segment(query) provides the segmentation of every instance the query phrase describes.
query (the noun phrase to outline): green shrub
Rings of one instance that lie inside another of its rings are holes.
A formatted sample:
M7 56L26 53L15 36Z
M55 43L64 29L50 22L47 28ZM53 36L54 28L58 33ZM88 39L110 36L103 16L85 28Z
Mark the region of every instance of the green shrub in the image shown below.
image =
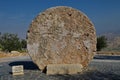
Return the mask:
M0 43L0 52L2 49L2 45Z
M97 51L101 51L103 48L107 47L107 40L105 36L101 36L97 38Z
M27 47L27 41L24 39L22 39L21 42L22 49L26 49Z
M4 51L8 51L9 52L13 50L17 50L16 51L23 49L22 48L20 40L16 34L4 33L4 34L0 36L0 43L2 47L3 52Z

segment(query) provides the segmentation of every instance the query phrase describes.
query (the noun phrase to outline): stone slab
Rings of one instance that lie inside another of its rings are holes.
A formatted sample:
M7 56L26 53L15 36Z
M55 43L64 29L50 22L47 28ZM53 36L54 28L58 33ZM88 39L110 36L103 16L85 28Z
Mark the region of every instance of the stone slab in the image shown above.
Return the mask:
M23 75L24 74L24 70L23 65L19 65L15 66L12 66L12 74L15 75Z
M50 64L48 65L47 66L47 75L51 75L60 74L76 74L82 71L83 67L81 64Z

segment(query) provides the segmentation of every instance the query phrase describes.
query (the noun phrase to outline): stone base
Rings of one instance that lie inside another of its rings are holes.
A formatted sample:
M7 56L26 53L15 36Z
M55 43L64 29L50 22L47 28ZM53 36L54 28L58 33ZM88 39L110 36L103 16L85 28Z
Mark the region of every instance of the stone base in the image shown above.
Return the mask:
M82 70L83 66L80 64L50 64L48 65L47 66L47 75L51 75L60 74L76 74L80 72L82 72Z

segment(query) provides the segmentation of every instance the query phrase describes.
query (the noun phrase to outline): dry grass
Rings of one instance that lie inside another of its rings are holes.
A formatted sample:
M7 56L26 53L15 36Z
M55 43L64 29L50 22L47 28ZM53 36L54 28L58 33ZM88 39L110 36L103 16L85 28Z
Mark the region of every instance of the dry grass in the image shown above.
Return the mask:
M9 53L1 52L0 50L0 58L10 57L21 56L27 56L29 54L27 53ZM120 52L110 51L111 52L107 51L100 51L98 52L97 53L97 54L104 55L120 55Z
M0 52L0 58L10 57L21 56L27 56L29 54L25 53L10 53Z
M120 52L114 51L100 51L96 53L98 54L102 54L105 55L103 54L108 55L120 55Z

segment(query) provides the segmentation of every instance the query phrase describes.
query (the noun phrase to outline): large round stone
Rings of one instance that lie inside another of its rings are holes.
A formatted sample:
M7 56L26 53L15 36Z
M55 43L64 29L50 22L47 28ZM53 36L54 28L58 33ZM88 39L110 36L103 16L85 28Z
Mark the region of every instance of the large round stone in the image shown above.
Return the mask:
M96 51L96 34L94 26L87 16L78 10L74 9L70 7L58 6L60 7L55 7L48 9L45 11L39 14L32 22L29 28L27 36L28 36L27 43L28 52L32 59L34 63L36 63L41 70L45 69L45 67L49 64L80 64L84 67L86 67L93 57Z

